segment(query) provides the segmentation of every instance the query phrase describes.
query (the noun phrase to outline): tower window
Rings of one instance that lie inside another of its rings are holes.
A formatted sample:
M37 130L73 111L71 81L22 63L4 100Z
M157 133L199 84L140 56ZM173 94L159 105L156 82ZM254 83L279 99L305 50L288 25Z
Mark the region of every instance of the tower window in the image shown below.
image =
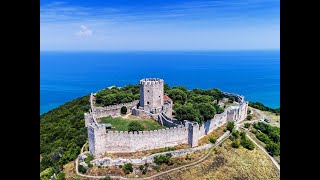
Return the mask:
M146 91L149 92L149 90Z
M160 96L159 97L160 99Z
M149 101L146 103L149 104Z

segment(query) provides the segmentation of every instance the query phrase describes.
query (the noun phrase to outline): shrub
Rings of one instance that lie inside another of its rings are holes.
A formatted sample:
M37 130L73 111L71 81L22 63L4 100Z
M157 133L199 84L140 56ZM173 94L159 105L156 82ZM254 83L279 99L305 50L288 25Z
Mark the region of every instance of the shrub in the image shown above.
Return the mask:
M250 132L254 134L258 133L258 131L254 129L250 131Z
M100 180L111 180L110 176L108 175L103 178L99 179Z
M216 138L211 136L210 138L209 136L209 141L214 144L215 143L217 139Z
M144 169L144 165L139 165L139 169L142 171Z
M240 143L238 140L234 140L231 144L231 146L235 148L239 148L240 144Z
M142 175L143 174L147 174L146 173L148 169L149 164L147 163L145 163L144 166L142 165L139 166L140 170L142 170ZM142 169L140 168L142 167Z
M83 174L85 174L87 170L84 166L80 165L78 165L78 171Z
M92 154L86 154L87 158L85 159L85 163L88 164L90 164L90 161L94 159L94 158Z
M265 134L261 133L257 133L255 134L257 138L258 139L266 144L270 143L271 141L269 137Z
M128 127L128 131L143 131L144 129L144 128L140 122L136 121L133 121L129 123Z
M159 172L160 171L160 167L161 166L157 165L153 167L155 168L154 169Z
M245 123L244 126L245 128L249 128L251 124L249 123Z
M158 165L165 164L163 163L168 164L170 162L171 158L172 155L169 153L165 155L158 155L154 157L154 163L156 163Z
M240 137L239 131L235 130L232 131L232 136L236 139Z
M126 174L130 174L128 173L133 172L133 170L132 163L127 163L123 165L122 168L122 169L125 173Z
M226 126L227 130L229 130L231 133L232 131L233 130L235 125L234 121L229 121L227 124L227 128Z
M122 106L121 109L121 114L126 114L127 112L127 108L124 106Z
M272 142L271 142L266 145L266 149L272 156L276 156L280 155L280 145Z
M93 164L89 163L88 162L88 167L91 168L93 167Z
M65 173L63 172L59 172L55 178L53 179L56 180L65 180L66 178L65 177Z
M50 177L51 176L52 176L54 172L52 168L48 168L46 169L40 173L40 178L41 180L44 179L49 179Z
M251 120L252 119L252 115L247 115L247 120Z
M185 158L185 160L191 160L191 158L188 153Z
M240 143L243 147L247 149L252 150L254 149L254 144L247 138L243 138L245 139L242 139Z
M246 137L246 133L244 132L240 132L240 135L242 139L245 139Z

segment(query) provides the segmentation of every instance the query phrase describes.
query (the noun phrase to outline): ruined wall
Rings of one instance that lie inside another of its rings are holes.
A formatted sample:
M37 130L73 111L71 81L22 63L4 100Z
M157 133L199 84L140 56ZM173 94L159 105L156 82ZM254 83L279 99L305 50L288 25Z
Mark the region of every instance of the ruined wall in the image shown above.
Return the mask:
M103 107L96 107L92 106L92 111L95 115L96 118L111 116L119 116L121 113L121 107L125 106L127 109L129 114L130 112L131 114L131 110L134 106L135 108L139 102L139 100L135 100L135 101L129 103L125 103L116 105L112 105Z
M93 141L89 139L89 144L90 152L97 156L101 155L105 152L130 152L146 150L166 147L173 146L181 144L188 144L188 130L186 127L182 126L151 131L128 132L118 131L106 131L106 129L100 128L94 125L90 125L91 137L95 137Z
M149 111L153 111L155 110L157 114L161 109L164 103L163 101L164 91L164 82L162 79L156 78L148 78L140 80L140 106L143 107L144 110Z
M166 126L167 127L173 127L184 124L180 121L173 119L169 117L164 113L160 113L162 114L159 114L158 118L158 122L162 125Z

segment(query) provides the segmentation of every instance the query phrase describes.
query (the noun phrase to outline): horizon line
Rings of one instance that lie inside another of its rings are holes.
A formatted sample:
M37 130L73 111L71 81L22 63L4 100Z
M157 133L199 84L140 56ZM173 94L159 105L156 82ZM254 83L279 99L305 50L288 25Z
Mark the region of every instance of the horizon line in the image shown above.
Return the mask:
M235 51L280 51L280 48L268 48L266 49L216 49L198 50L160 50L40 50L40 54L42 52L210 52Z

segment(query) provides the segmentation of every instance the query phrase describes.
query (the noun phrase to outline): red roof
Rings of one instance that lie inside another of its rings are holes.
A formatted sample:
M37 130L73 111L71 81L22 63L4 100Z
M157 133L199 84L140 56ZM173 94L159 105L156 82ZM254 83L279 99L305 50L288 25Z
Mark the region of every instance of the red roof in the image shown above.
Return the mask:
M164 95L164 99L168 100L173 102L173 100L166 95Z

